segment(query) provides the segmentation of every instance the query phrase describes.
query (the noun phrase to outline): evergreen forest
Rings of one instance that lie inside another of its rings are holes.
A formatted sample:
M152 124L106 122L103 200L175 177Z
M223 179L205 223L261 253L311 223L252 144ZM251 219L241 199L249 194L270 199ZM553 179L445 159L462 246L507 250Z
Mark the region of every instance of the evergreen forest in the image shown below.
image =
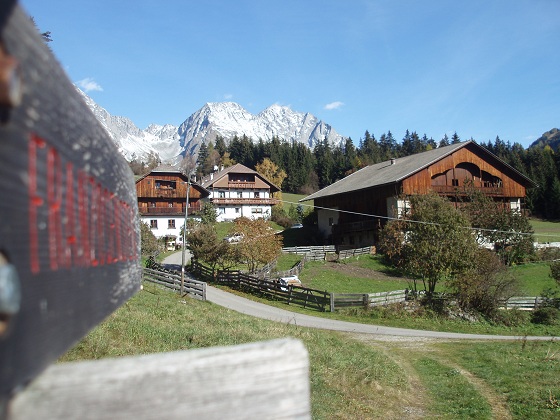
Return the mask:
M324 140L311 149L305 144L285 141L277 137L266 142L261 139L255 142L247 136L235 136L228 141L219 135L215 141L200 146L197 162L198 176L207 175L217 167L240 163L250 168L254 168L267 157L287 174L280 187L284 192L306 194L310 194L335 182L365 166L426 151L435 148L461 142L460 136L456 132L450 138L446 135L438 141L407 130L405 135L400 141L396 140L391 132L381 134L378 139L367 130L356 146L351 138L336 147ZM494 141L478 143L503 160L511 166L534 181L539 187L528 189L524 207L534 216L549 220L560 220L560 153L556 153L549 145L534 146L526 149L519 143L512 144L497 137Z

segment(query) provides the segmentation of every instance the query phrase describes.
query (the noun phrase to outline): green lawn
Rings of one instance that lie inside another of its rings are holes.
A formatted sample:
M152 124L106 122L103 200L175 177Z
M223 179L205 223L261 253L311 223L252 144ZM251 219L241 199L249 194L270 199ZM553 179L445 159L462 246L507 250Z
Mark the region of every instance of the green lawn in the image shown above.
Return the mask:
M560 222L556 222L546 221L535 219L531 219L531 224L535 232L535 240L541 243L550 242L560 242Z

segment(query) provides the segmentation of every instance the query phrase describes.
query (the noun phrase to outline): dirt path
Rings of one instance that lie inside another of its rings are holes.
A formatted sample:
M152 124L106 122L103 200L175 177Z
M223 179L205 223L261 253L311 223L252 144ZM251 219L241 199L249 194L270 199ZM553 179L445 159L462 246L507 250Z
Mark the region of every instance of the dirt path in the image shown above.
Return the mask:
M403 400L410 401L410 406L404 409L410 419L422 418L429 414L430 401L427 390L418 374L412 365L412 361L427 356L450 368L455 370L465 378L488 403L492 410L492 419L508 420L512 418L504 397L498 393L486 382L461 366L447 356L441 349L437 347L437 343L442 343L441 339L405 337L374 337L364 334L348 334L353 338L365 342L381 351L389 357L403 369L407 376L409 385L409 396L403 396Z

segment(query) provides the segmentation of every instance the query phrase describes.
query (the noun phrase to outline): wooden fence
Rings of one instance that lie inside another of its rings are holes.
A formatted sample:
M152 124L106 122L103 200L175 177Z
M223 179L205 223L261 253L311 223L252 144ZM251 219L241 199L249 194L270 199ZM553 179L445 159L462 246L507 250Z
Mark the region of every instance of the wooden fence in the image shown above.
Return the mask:
M399 290L395 291L384 292L365 294L334 294L336 293L331 294L331 312L342 307L351 307L360 306L362 307L386 305L396 303L404 302L407 298L407 290Z
M288 247L282 248L282 252L287 253L291 253L299 255L304 255L307 260L312 261L320 261L329 259L329 254L333 255L335 257L330 259L347 259L355 256L375 254L375 247L370 246L361 248L351 249L344 249L335 247L334 245L330 245L326 246L318 246L296 247Z
M167 272L144 268L142 276L143 280L162 285L175 290L180 290L181 286L181 278L180 274L175 274L168 271ZM184 292L193 298L205 301L206 299L206 283L186 277L185 276L183 288Z
M330 308L330 293L326 291L321 291L314 289L299 286L289 285L282 285L277 282L258 278L238 271L226 270L220 270L216 271L215 276L211 269L197 262L193 262L192 269L193 273L198 276L207 280L225 284L234 289L269 299L283 301L290 305L299 305L305 308L312 308L324 312Z
M539 297L512 297L503 303L502 308L507 309L529 310L533 310L545 302L545 298Z

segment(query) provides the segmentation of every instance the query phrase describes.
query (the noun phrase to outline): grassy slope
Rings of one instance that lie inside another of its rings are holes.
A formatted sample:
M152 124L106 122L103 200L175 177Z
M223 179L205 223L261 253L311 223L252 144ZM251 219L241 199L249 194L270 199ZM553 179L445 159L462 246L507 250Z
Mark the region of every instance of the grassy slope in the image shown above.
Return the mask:
M217 346L225 346L290 336L302 340L309 351L311 366L312 409L314 418L368 418L376 410L393 413L393 417L398 416L398 411L406 401L403 395L408 388L403 370L380 351L358 341L347 340L343 335L331 332L309 329L252 318L205 302L179 298L176 294L145 284L142 291L95 329L73 349L60 360L68 361L181 350Z
M309 352L312 413L315 419L344 419L425 417L430 418L489 418L491 410L494 418L501 418L496 413L496 395L505 400L505 410L511 412L514 418L558 418L560 407L553 404L560 399L558 376L560 365L560 342L526 343L522 340L509 343L459 343L363 341L338 333L310 329L251 318L208 303L185 299L147 283L145 289L112 315L63 357L61 361L79 360L238 344L289 336L302 340ZM485 386L472 380L473 374L477 377Z

